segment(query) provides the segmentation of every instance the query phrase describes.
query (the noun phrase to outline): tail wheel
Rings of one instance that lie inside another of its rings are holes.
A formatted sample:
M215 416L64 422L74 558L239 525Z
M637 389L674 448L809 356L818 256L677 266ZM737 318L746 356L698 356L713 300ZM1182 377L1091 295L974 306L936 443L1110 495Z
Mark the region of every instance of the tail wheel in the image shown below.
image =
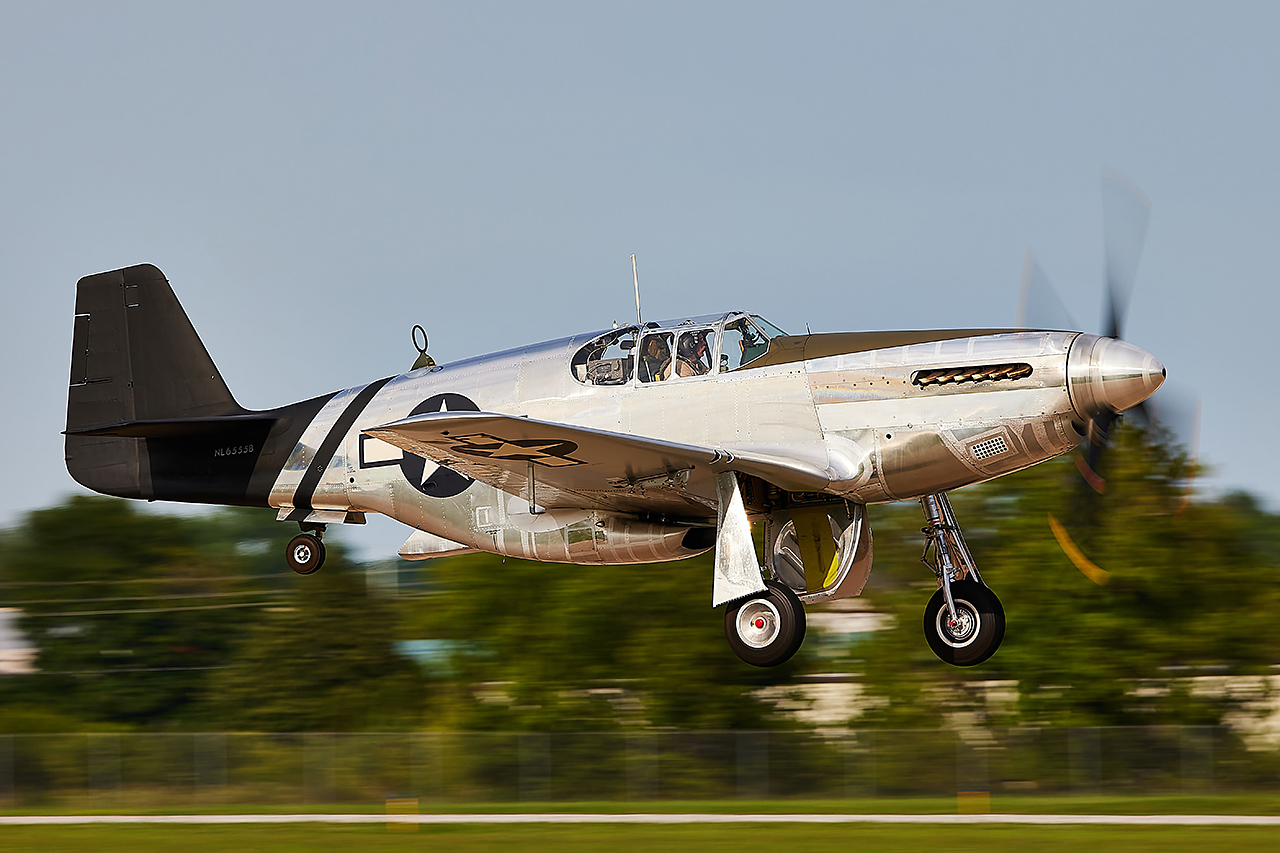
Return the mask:
M957 608L953 619L947 608L945 596L941 587L934 593L925 610L923 624L925 635L931 649L944 662L957 666L974 666L989 659L1001 645L1005 631L1005 614L997 597L988 587L967 579L951 583L952 597Z
M731 648L744 662L761 667L776 666L790 659L798 650L803 642L806 626L804 608L796 594L788 587L774 581L766 581L765 591L730 604L725 613L725 632Z
M298 574L309 575L319 570L324 563L325 555L325 548L322 541L316 536L310 533L303 533L294 537L287 546L286 559L290 568Z

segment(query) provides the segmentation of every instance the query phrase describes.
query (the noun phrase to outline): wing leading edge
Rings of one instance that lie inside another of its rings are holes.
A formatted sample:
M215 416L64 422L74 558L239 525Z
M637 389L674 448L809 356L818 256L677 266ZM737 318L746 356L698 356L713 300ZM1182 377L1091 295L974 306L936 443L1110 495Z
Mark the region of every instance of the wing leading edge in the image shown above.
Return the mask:
M831 483L825 447L806 448L799 445L709 447L692 445L520 417L482 412L443 412L416 416L364 430L367 434L545 508L592 508L641 513L663 513L698 517L715 516L718 502L715 474L735 470L757 476L792 491L819 491Z

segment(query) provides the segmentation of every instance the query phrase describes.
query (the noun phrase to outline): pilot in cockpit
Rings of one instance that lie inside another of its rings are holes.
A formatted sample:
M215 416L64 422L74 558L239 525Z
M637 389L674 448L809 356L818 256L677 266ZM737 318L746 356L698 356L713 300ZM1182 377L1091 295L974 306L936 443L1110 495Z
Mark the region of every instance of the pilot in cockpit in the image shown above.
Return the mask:
M702 375L708 372L710 368L709 359L709 349L707 340L708 330L693 332L682 333L677 349L677 356L675 368L676 375L682 377Z

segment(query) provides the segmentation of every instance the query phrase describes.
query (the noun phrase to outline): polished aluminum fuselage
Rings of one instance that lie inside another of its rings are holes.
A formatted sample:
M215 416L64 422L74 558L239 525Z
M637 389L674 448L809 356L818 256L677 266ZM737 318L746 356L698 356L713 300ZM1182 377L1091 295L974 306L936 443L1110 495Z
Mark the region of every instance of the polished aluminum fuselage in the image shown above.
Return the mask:
M632 563L678 558L694 552L680 542L690 523L715 521L716 494L696 496L706 511L666 523L588 508L532 512L528 501L477 481L447 498L428 495L406 477L400 451L361 432L403 418L436 395L458 395L480 410L736 452L803 455L828 469L830 481L822 491L858 503L896 501L973 484L1035 464L1072 449L1081 438L1073 424L1081 422L1068 382L1068 354L1079 333L1031 331L955 338L835 355L650 384L590 385L573 377L570 358L592 335L557 340L396 376L380 388L348 429L309 502L316 511L332 519L344 512L380 512L441 540L427 549L442 552L464 548L542 560ZM270 493L271 506L288 508L313 454L363 386L335 394L310 424ZM923 386L913 379L923 370L1017 362L1032 366L1025 378Z

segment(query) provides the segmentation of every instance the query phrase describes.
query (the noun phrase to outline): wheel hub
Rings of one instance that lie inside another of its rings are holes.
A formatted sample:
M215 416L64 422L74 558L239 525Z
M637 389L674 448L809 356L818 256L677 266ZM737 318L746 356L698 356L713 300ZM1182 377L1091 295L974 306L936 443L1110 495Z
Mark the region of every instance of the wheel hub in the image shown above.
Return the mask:
M306 565L310 560L312 556L312 550L307 544L300 544L294 547L293 555L294 561L299 565Z
M937 617L937 635L946 643L954 648L961 648L971 643L976 637L981 626L981 620L975 608L968 601L956 600L956 614L949 613L945 607L939 610Z
M747 645L753 648L764 648L776 640L781 629L781 618L777 607L770 601L763 599L756 599L746 604L740 609L737 620L737 633L741 640Z

